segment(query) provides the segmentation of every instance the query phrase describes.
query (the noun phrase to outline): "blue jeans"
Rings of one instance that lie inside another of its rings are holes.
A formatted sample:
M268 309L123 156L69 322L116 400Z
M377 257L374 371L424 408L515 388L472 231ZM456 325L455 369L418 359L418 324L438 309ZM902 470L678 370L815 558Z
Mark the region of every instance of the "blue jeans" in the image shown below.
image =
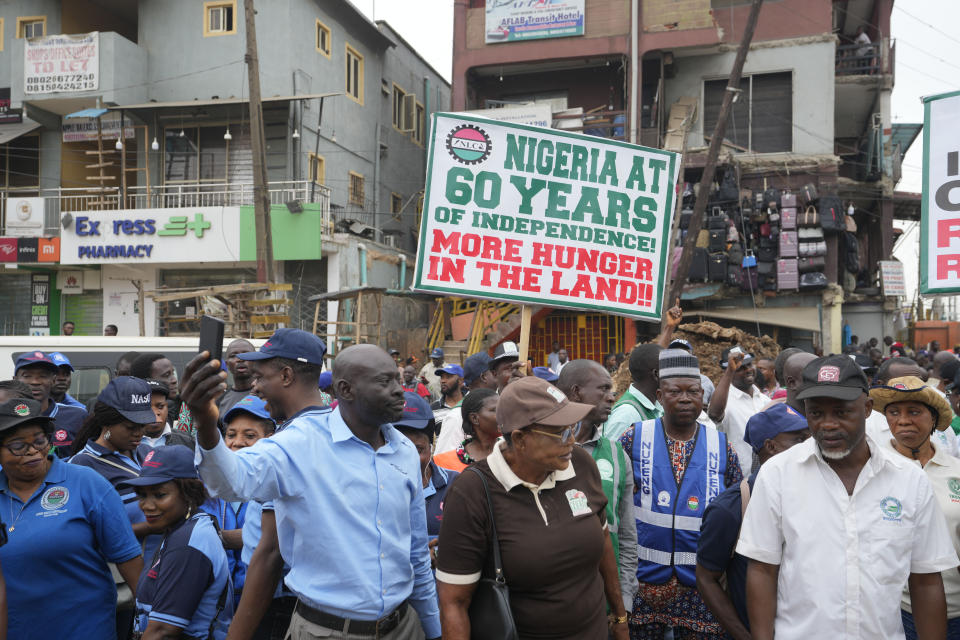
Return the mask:
M906 640L917 640L918 638L912 614L904 610L901 610L902 619ZM960 640L960 618L953 618L947 620L947 631L946 640Z

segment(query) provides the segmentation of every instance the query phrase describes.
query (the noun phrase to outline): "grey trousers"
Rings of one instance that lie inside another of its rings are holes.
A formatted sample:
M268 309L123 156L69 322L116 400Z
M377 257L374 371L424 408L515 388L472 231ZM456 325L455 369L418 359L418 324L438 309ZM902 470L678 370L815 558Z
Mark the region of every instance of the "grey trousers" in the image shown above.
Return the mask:
M351 633L348 628L346 633L340 629L332 629L309 622L296 612L294 612L285 640L315 640L319 639L342 640L370 640L376 637L372 635ZM387 634L376 636L377 640L424 640L424 634L419 617L416 611L408 604L408 610L400 624Z

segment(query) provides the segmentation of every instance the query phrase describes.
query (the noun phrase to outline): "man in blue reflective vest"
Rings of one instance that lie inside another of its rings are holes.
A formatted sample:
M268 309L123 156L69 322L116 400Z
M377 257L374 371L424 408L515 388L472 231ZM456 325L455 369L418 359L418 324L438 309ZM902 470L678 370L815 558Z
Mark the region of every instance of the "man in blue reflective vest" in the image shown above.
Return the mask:
M727 487L740 482L742 478L738 457L723 433L697 422L703 405L698 358L683 350L667 349L660 353L657 399L664 409L664 417L639 422L625 432L620 442L631 461L635 481L634 510L638 535L638 588L629 622L632 640L661 639L671 627L676 640L724 638L724 631L708 610L696 589L695 571L697 546L702 515L708 504Z

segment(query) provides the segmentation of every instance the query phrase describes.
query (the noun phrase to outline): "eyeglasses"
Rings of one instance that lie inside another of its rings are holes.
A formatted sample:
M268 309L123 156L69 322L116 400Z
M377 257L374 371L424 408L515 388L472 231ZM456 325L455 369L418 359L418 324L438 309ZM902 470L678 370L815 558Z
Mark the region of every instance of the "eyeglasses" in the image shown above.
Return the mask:
M28 451L31 447L43 454L49 444L49 440L45 435L41 435L31 442L21 441L17 441L3 445L10 453L16 456L22 456L27 455Z
M537 429L531 428L528 430L540 434L559 439L564 445L569 443L580 434L580 423L577 424L566 428L558 434L544 431Z

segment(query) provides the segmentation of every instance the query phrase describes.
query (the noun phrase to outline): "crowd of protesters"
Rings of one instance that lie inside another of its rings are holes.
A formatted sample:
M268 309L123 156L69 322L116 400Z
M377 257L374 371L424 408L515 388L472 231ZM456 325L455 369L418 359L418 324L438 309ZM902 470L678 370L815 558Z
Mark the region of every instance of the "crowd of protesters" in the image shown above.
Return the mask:
M73 367L67 353L28 351L16 358L14 379L0 383L0 638L163 639L468 639L565 640L889 638L960 638L960 357L934 343L913 351L891 338L863 342L853 335L841 354L822 356L788 347L775 358L756 358L737 344L723 351L719 378L705 377L690 342L672 337L684 314L675 306L656 340L597 361L572 359L562 344L523 363L518 345L509 341L450 363L441 348L430 349L426 365L372 345L353 345L330 357L322 340L302 330L280 329L258 349L242 338L228 343L222 363L201 352L180 372L164 353L124 353L109 383L86 405L70 395ZM625 361L631 385L617 397L611 375Z

